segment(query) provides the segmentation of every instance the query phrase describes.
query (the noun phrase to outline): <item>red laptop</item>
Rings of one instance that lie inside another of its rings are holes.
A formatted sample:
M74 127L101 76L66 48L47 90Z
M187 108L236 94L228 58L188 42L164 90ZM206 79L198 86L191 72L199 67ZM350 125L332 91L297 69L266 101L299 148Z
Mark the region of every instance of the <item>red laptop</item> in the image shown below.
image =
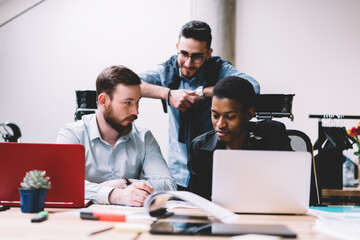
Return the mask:
M19 206L20 202L19 187L27 171L34 170L46 170L46 176L49 176L53 187L48 190L45 205L47 207L85 207L84 194L85 166L85 151L83 145L73 144L50 144L28 143L0 143L0 205Z

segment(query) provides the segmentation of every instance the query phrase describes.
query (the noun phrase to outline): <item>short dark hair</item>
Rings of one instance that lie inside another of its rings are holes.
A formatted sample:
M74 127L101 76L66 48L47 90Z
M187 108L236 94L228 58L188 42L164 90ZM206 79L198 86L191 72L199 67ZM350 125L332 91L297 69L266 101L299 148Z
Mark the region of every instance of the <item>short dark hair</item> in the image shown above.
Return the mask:
M98 76L96 82L96 90L97 98L101 93L105 92L112 100L112 95L115 88L118 84L131 85L140 85L141 81L138 75L128 68L122 65L114 65L116 66L111 66L104 69Z
M255 92L252 84L247 80L240 77L234 76L230 76L222 79L216 84L213 90L213 96L222 99L226 98L235 100L239 103L243 105L246 110L255 105Z
M210 26L206 23L201 21L194 20L185 24L182 28L179 35L179 40L181 38L180 37L191 38L200 41L206 41L207 44L207 48L210 49L212 39L211 30Z

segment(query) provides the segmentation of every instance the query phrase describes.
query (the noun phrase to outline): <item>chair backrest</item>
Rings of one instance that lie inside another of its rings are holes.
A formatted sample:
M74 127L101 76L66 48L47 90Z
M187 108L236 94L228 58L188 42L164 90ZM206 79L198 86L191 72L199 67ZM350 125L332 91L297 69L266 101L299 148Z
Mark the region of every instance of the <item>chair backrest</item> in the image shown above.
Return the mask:
M294 117L292 113L292 105L294 94L258 94L260 95L256 95L255 102L255 106L256 110L255 112L255 116L258 120L263 119L267 119L287 117L293 120Z
M95 113L97 108L97 104L96 91L94 90L76 90L76 98L77 106L74 117L75 121L80 120L84 114L85 115Z
M291 141L290 143L293 150L296 151L305 151L311 153L312 157L311 179L310 194L310 206L321 205L320 194L319 195L320 190L318 184L316 171L314 155L313 154L313 147L310 138L304 133L298 130L288 129L287 128L287 132L289 137Z
M291 144L292 149L295 151L305 151L310 152L313 156L313 150L311 141L309 137L304 133L298 130L296 130L288 129L287 131L288 135L291 140L290 144Z

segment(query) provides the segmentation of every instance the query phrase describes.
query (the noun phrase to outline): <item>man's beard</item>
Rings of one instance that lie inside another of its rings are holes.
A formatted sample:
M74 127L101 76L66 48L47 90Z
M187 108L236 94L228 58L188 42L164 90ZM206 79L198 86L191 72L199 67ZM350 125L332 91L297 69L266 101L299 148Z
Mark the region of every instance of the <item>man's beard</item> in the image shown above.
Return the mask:
M195 72L190 75L189 74L191 73L187 73L185 69L184 71L184 64L181 64L180 66L182 70L181 71L182 77L186 77L185 78L190 80L195 76L198 74L200 69L195 67L191 67L191 71L192 70Z
M113 113L111 106L109 106L106 110L105 108L104 117L105 121L115 130L122 136L126 135L131 132L132 128L132 123L129 123L129 124L125 126L121 125L121 122L117 120ZM129 120L127 121L132 121L137 119L137 116L135 115L131 115L131 116L125 119L124 121Z

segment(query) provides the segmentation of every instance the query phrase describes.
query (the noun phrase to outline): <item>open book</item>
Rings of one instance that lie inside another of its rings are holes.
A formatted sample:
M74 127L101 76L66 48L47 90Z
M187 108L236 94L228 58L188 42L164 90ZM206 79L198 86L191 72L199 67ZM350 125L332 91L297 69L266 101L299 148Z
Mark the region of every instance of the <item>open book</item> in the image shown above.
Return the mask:
M156 216L160 216L162 214L166 214L166 208L165 206L168 200L175 198L185 201L201 209L209 214L214 217L221 222L226 223L231 223L237 220L239 216L228 210L218 205L213 203L208 200L193 193L185 191L159 191L161 192L156 192L148 196L144 204L145 211L152 217Z

